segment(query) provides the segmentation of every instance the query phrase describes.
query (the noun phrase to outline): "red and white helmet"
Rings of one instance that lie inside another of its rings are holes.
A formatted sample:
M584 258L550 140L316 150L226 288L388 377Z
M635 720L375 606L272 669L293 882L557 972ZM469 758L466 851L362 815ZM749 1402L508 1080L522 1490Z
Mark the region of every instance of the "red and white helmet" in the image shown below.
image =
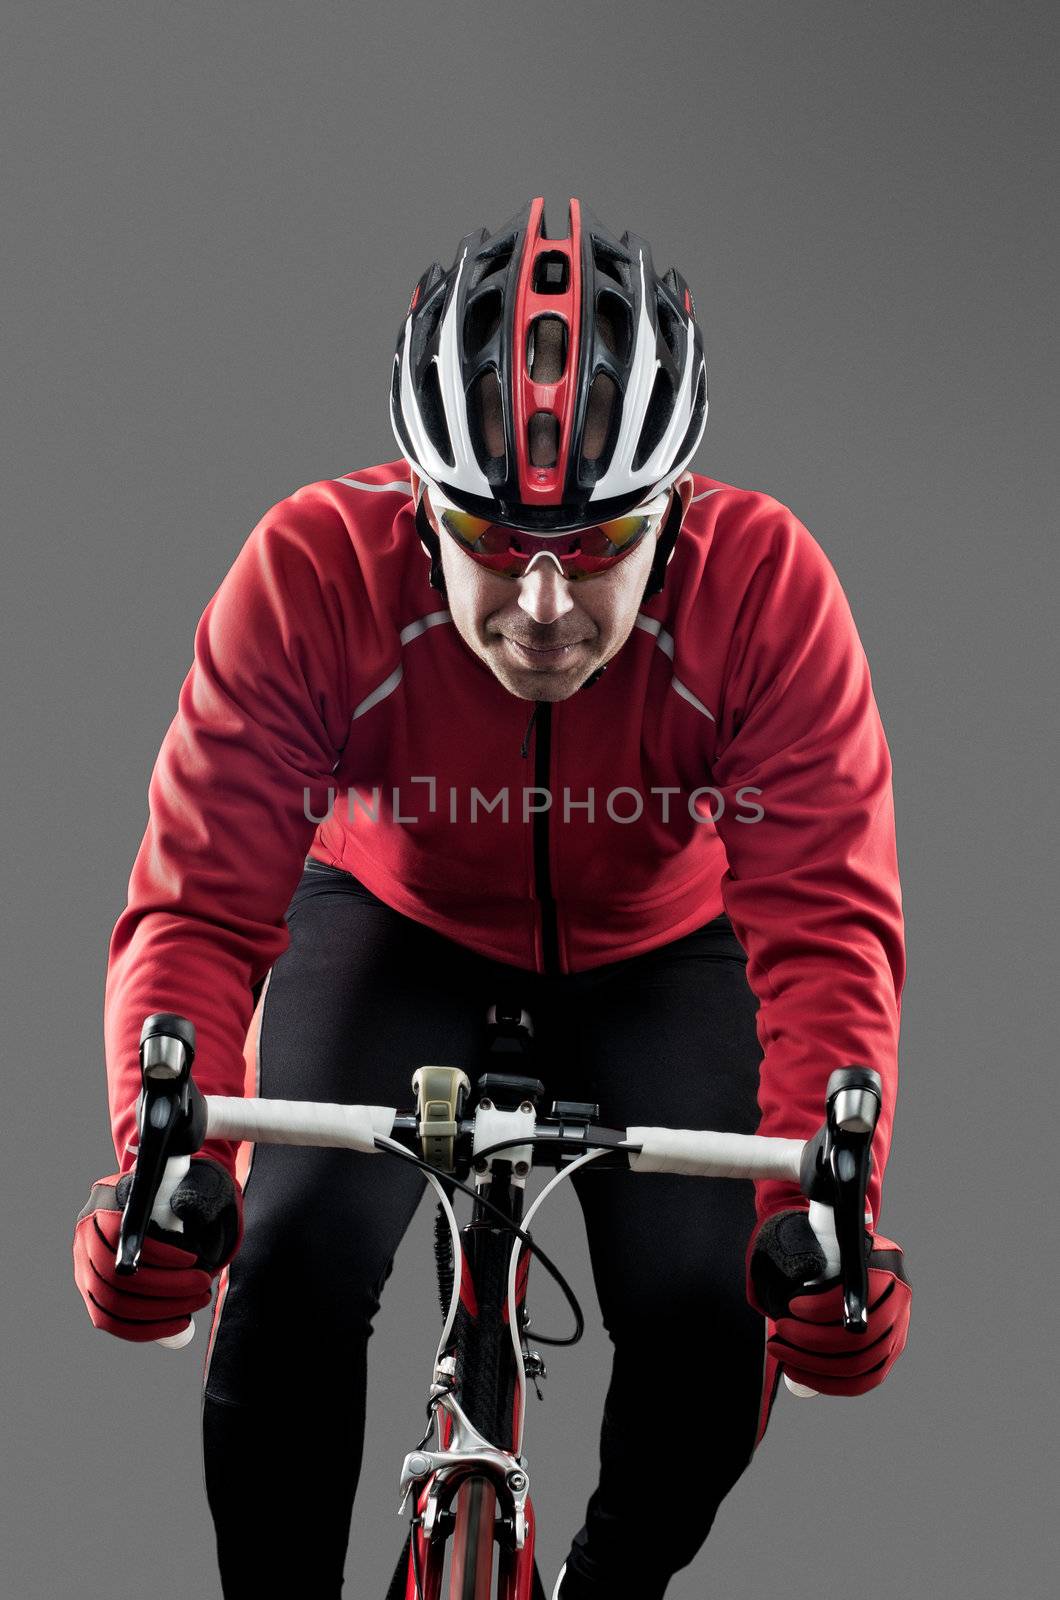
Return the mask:
M558 239L546 236L543 199L538 198L492 236L485 229L465 237L448 272L435 262L415 286L397 347L391 393L391 420L401 451L415 471L467 512L526 530L560 530L617 517L671 486L690 461L703 433L707 410L705 358L691 293L675 268L657 278L648 242L627 232L615 240L576 199L570 199L567 235Z

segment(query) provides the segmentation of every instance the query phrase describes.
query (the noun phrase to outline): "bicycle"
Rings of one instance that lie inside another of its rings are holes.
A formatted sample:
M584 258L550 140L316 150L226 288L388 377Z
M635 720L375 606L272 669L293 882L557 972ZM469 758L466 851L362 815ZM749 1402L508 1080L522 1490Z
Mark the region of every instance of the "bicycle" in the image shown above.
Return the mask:
M879 1075L856 1065L833 1072L827 1084L824 1123L810 1141L654 1127L610 1128L601 1124L597 1105L560 1100L539 1116L543 1084L526 1073L493 1070L493 1065L529 1062L533 1027L526 1013L492 1007L489 1017L490 1067L473 1085L462 1069L423 1065L412 1076L415 1110L202 1095L192 1079L196 1032L190 1021L168 1013L146 1018L139 1043L142 1084L138 1157L121 1224L116 1265L121 1274L135 1273L149 1224L180 1230L168 1199L206 1138L335 1147L390 1155L417 1165L438 1194L436 1246L443 1320L426 1407L427 1429L401 1465L399 1514L411 1503L409 1532L386 1600L440 1600L445 1580L448 1600L545 1600L534 1555L535 1521L523 1441L527 1387L547 1375L538 1345L570 1345L580 1339L585 1322L576 1297L563 1275L528 1231L532 1217L564 1178L592 1164L716 1177L797 1180L810 1202L810 1220L826 1254L825 1276L842 1280L845 1326L861 1333L867 1328L868 1283L862 1220L881 1090ZM526 1292L532 1254L553 1277L574 1314L575 1332L563 1338L531 1334ZM535 1164L557 1169L524 1213L525 1185ZM473 1200L472 1220L461 1229L451 1200L458 1189ZM195 1333L193 1322L182 1334L157 1342L178 1349Z

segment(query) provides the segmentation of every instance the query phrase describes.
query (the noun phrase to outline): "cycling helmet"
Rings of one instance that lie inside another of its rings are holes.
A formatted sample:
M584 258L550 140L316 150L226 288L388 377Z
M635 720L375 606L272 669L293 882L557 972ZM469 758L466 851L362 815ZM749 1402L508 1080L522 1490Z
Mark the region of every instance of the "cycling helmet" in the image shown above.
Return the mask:
M401 451L419 476L437 485L454 504L473 514L526 530L555 531L618 517L672 485L691 459L704 430L707 408L705 357L691 292L675 268L657 278L648 242L628 232L616 240L577 199L570 199L566 236L553 239L546 234L543 199L537 198L494 234L481 230L462 239L449 271L434 262L416 284L397 345L391 386L391 420ZM677 500L659 542L647 594L657 592L681 521ZM436 545L421 507L417 526L432 558L432 581L441 586Z

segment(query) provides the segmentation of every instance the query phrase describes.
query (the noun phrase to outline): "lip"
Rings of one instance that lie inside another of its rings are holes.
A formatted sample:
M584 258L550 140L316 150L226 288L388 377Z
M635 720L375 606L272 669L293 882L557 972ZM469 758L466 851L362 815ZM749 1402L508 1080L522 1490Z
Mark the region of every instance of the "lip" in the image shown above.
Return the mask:
M504 641L524 663L541 669L560 664L566 664L586 641L579 640L553 647L543 648L535 648L524 645L504 634Z

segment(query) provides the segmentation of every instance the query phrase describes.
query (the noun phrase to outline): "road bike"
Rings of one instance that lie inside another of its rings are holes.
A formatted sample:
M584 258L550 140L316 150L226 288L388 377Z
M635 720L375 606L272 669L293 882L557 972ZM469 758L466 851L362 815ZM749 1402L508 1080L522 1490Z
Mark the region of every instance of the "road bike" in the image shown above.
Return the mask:
M414 1109L202 1095L191 1076L196 1034L190 1021L168 1013L146 1018L139 1045L142 1083L137 1161L118 1236L117 1271L134 1273L149 1225L181 1231L168 1200L205 1138L346 1148L414 1163L437 1192L436 1253L444 1320L428 1389L426 1432L404 1459L399 1480L400 1508L409 1507L409 1533L386 1600L516 1600L545 1600L534 1556L535 1522L524 1436L526 1391L547 1375L538 1345L573 1345L583 1334L583 1313L567 1280L529 1231L530 1222L561 1181L588 1166L747 1179L779 1178L800 1183L827 1260L823 1276L842 1281L845 1325L856 1333L867 1330L868 1287L863 1218L881 1090L879 1075L857 1065L837 1070L827 1080L823 1125L809 1141L659 1127L607 1128L593 1103L556 1100L542 1111L543 1084L532 1075L532 1021L524 1011L493 1007L488 1018L488 1059L474 1086L462 1069L425 1064L413 1074ZM563 1338L532 1333L526 1298L530 1260L535 1256L557 1284L574 1315L574 1331ZM535 1165L555 1171L526 1209L526 1182ZM472 1219L461 1228L452 1201L459 1190L473 1199ZM160 1344L179 1347L192 1338L195 1325Z

